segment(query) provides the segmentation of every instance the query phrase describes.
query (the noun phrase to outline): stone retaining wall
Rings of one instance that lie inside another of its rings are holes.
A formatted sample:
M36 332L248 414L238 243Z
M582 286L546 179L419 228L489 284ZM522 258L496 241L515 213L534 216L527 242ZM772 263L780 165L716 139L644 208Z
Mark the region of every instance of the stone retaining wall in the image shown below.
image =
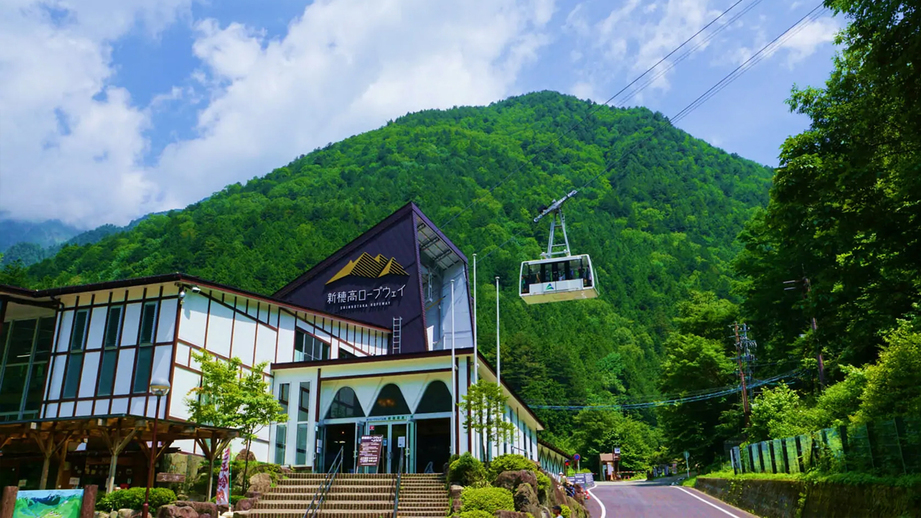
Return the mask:
M740 508L766 518L827 518L872 517L887 518L914 517L921 518L921 487L896 487L876 485L846 485L821 482L808 482L791 480L698 478L695 487L708 494Z

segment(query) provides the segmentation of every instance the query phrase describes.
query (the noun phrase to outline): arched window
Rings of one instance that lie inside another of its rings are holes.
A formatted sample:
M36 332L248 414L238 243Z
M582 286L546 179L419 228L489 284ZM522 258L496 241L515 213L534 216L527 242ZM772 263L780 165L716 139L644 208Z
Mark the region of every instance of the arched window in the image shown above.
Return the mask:
M410 414L410 411L401 391L397 385L393 384L388 384L383 387L378 396L370 413L370 416L379 416L402 415Z
M432 413L447 412L451 412L451 395L445 383L441 381L434 381L428 385L416 410L416 414Z
M344 387L338 390L326 415L326 419L361 417L365 416L354 390L349 387Z

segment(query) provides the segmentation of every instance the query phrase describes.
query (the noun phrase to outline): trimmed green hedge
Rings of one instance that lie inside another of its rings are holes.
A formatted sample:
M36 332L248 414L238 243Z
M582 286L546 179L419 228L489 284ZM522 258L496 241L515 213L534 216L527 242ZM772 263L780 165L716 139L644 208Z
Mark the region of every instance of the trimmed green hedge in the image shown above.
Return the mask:
M97 500L95 508L98 511L110 511L122 509L126 509L141 510L145 499L146 488L138 487L122 490L117 490L106 494ZM149 504L152 514L161 506L171 504L178 499L172 490L164 488L153 488L150 491Z
M484 487L480 488L472 487L466 487L461 494L461 511L483 510L491 515L500 510L505 510L514 511L514 500L512 492L504 488L490 487Z
M448 482L468 486L480 487L486 485L487 472L482 463L468 452L462 455L452 462L449 467L448 478Z
M505 454L497 457L489 463L489 481L494 481L500 473L507 471L515 471L526 470L536 472L538 471L537 465L532 461L521 455L517 454Z

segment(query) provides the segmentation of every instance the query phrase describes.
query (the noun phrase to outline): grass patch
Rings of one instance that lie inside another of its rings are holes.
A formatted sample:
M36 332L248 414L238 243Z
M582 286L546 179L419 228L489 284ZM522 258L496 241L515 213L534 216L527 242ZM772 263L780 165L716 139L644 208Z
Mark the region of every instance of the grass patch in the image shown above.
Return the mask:
M695 487L697 476L685 479L681 482L682 487L683 486L690 487Z

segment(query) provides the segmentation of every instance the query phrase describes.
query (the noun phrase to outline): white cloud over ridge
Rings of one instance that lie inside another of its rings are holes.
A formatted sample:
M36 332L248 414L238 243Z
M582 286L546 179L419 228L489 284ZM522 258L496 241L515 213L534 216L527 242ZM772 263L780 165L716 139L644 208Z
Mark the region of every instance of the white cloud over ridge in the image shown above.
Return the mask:
M50 12L43 4L25 2L0 9L0 70L16 80L0 83L0 208L17 217L39 219L56 218L88 226L109 222L124 223L142 213L184 206L242 178L261 175L301 153L382 124L409 111L466 104L485 104L509 95L519 72L549 40L544 30L555 8L552 0L475 0L451 4L421 0L356 0L316 1L291 22L282 38L268 39L259 28L207 19L195 22L195 41L190 51L202 62L195 93L176 87L155 97L148 107L135 106L128 91L112 86L111 42L140 26L152 34L183 16L189 7L186 0L126 2L92 0L72 5L58 2ZM194 137L169 143L152 166L139 165L149 144L144 135L151 123L150 110L203 94L205 101L198 114ZM26 47L34 47L33 55L17 56Z

